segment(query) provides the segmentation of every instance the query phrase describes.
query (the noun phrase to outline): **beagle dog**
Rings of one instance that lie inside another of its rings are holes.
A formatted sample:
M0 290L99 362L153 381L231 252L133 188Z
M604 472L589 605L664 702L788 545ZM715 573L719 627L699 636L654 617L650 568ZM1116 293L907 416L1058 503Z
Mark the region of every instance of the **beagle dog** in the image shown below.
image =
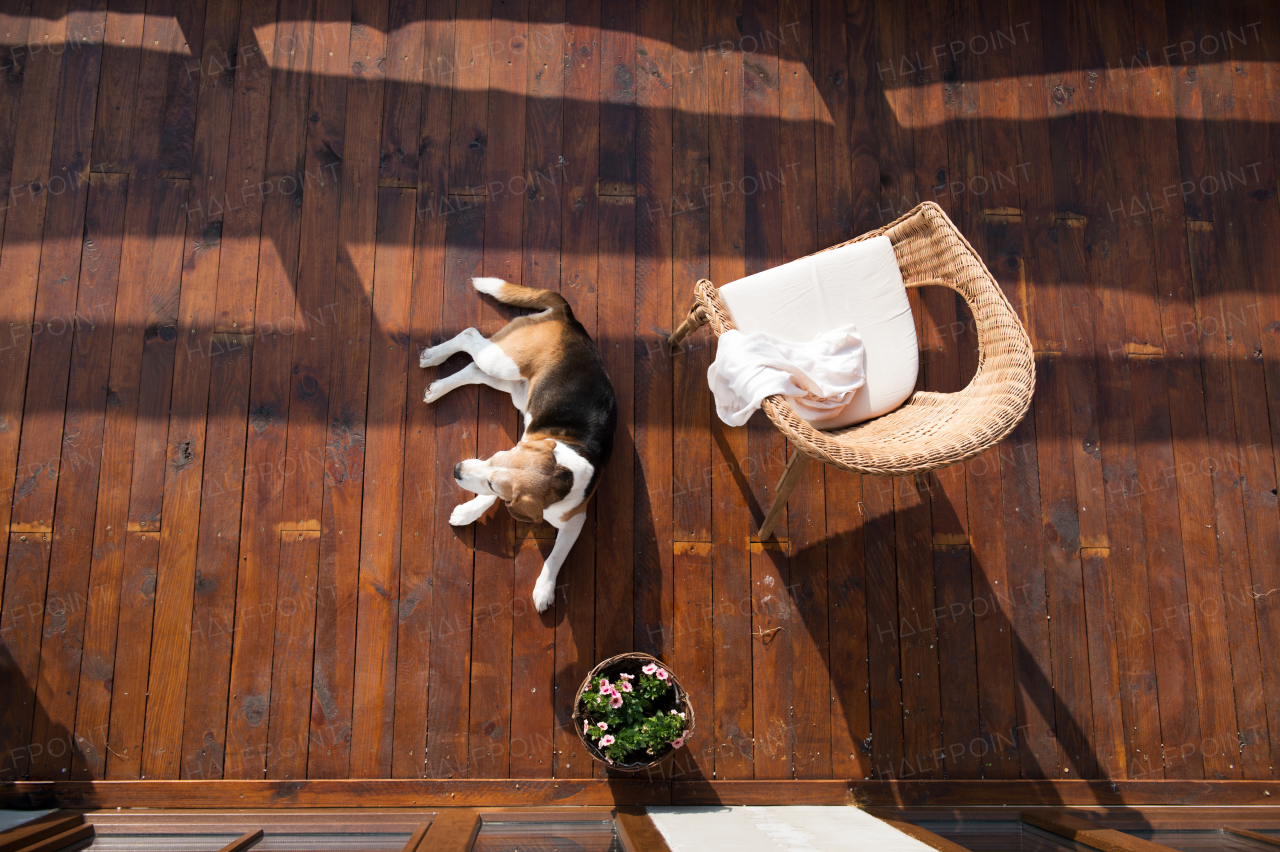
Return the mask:
M556 575L584 525L586 505L612 452L617 416L616 397L597 348L560 294L516 285L494 277L472 278L473 288L506 304L542 310L516 318L487 340L471 327L450 340L421 351L420 367L437 366L459 351L468 353L474 361L458 372L431 383L423 400L429 404L464 384L484 384L511 395L514 406L524 414L524 433L516 446L484 460L468 458L454 467L454 478L461 487L480 496L455 507L448 522L458 527L475 522L500 498L515 519L535 524L545 519L559 531L531 594L537 611L544 612L554 600Z

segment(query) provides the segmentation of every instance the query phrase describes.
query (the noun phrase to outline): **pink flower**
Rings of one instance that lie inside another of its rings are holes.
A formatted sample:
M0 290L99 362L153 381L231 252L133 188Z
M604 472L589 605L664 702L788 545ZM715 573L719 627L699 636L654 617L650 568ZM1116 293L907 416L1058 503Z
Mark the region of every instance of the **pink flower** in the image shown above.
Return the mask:
M620 694L616 692L613 692L609 702L610 708L616 709L622 706L623 700Z
M652 663L647 665L642 668L642 672L645 674L654 674L658 669L657 665Z
M659 668L656 672L656 677L660 680L666 681L669 675L668 672L664 669Z
M633 675L626 673L622 673L619 675L622 679L629 680L635 679Z
M600 682L599 691L601 695L609 695L615 690L610 683L606 680L602 679Z
M685 736L680 737L672 742L672 747L675 749L681 748L685 742Z
M622 692L632 692L633 688L631 684L627 681L623 681L618 685Z
M589 722L585 720L584 721L584 729L583 734L587 734L589 730Z
M598 728L601 730L607 730L608 728L607 723L602 721L597 723Z
M607 747L613 744L617 740L611 735L606 735L601 737L599 741L599 746L602 748Z

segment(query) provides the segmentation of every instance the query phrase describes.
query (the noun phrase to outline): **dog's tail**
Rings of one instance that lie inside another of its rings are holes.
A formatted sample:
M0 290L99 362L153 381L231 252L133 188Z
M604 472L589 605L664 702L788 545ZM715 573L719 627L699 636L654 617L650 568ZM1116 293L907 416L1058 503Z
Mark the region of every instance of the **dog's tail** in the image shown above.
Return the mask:
M476 277L471 279L472 286L479 292L489 295L506 304L527 308L564 309L569 304L560 294L550 290L537 289L513 284L499 278L491 277Z

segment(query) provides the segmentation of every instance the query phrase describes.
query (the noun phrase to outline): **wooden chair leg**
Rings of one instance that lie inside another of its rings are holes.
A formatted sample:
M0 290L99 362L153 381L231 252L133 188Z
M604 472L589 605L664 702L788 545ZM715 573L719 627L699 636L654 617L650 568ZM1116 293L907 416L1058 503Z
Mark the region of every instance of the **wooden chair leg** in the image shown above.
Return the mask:
M787 503L790 494L798 483L807 464L810 460L808 456L794 449L792 455L777 486L777 492L775 501L761 525L758 536L759 540L763 541L768 538Z
M695 305L691 310L684 321L669 338L669 344L673 352L684 338L707 323L707 317L703 308L699 305Z

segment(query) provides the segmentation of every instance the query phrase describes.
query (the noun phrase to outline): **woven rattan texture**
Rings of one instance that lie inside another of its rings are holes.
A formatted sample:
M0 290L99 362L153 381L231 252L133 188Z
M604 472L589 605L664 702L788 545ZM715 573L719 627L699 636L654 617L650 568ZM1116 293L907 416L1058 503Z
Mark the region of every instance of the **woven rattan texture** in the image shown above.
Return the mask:
M818 431L801 419L782 396L767 397L761 406L769 418L799 450L809 456L858 473L881 476L904 476L952 465L979 454L1002 440L1018 424L1030 405L1035 381L1033 349L1021 321L985 265L939 206L927 201L888 225L823 251L885 234L892 243L907 288L938 284L955 290L965 299L976 323L980 361L970 385L955 393L916 392L905 404L884 416L837 431ZM695 285L695 304L690 313L691 329L708 322L717 336L734 327L713 283L703 278Z

